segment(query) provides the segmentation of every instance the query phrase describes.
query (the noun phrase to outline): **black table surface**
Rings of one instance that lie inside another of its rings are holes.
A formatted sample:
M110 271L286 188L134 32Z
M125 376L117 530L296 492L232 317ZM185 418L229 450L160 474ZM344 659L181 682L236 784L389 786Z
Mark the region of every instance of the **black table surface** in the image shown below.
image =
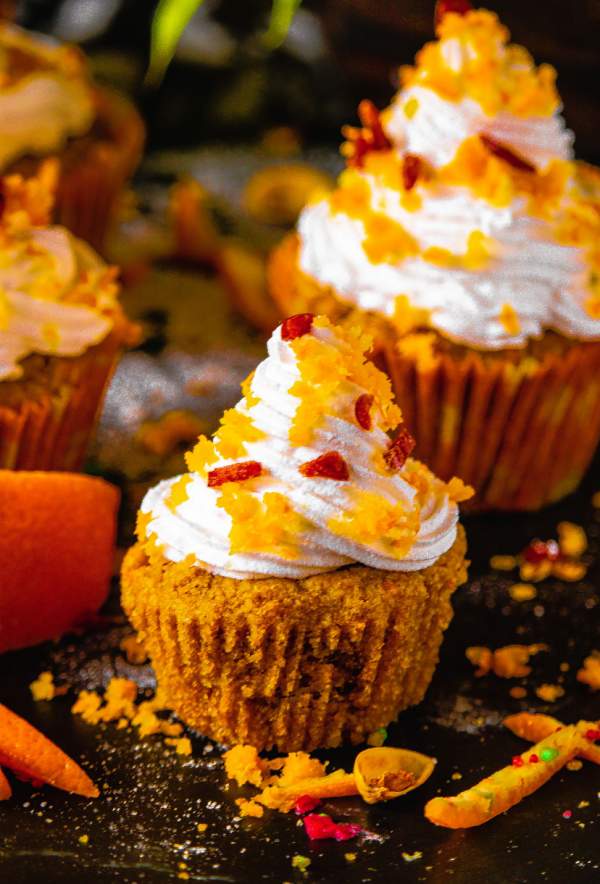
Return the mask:
M600 698L574 678L584 656L598 645L598 602L600 513L590 505L591 492L600 486L596 468L577 495L537 515L487 515L466 519L472 562L470 582L455 595L455 616L445 638L440 665L425 701L390 727L388 743L418 749L439 759L433 777L420 789L395 802L369 807L357 799L330 800L323 808L337 819L358 822L371 834L350 842L309 841L295 815L267 811L261 820L237 817L234 798L253 792L226 785L219 747L194 734L192 759L177 755L156 736L140 741L133 732L89 726L69 712L77 688L102 686L114 674L133 676L143 688L154 685L150 667L128 665L117 647L127 625L4 656L0 660L0 701L16 710L82 763L101 786L103 797L90 802L46 788L35 792L28 784L15 783L14 798L0 806L0 880L12 884L43 882L155 882L177 880L248 882L319 881L323 882L422 881L552 882L600 880L599 824L600 770L586 762L580 771L563 771L514 809L479 828L456 832L435 827L423 817L423 804L435 794L454 794L506 763L524 744L501 726L503 715L525 709L549 712L565 721L600 718ZM571 519L587 527L592 563L586 579L577 585L544 580L533 601L514 603L506 590L515 577L490 573L487 563L490 554L518 552L533 536L550 537L560 519ZM515 683L489 675L478 680L464 656L465 646L479 644L495 647L512 643L547 642L551 651L535 656L531 676ZM49 669L73 690L49 702L33 702L28 685L42 670ZM535 697L535 686L562 678L566 695L550 706ZM348 748L322 753L335 767L351 765L356 750ZM529 692L524 701L510 698L509 687L522 682ZM291 866L295 853L312 861L306 875ZM196 828L200 821L209 824L203 835ZM412 861L402 858L418 851L423 855ZM560 664L567 662L570 668L561 674Z

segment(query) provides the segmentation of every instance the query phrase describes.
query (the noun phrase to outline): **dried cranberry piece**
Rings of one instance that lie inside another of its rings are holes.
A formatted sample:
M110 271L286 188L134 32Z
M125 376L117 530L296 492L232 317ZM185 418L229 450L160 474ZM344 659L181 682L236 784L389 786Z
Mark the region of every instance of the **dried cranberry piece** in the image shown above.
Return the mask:
M487 149L493 154L514 168L526 172L535 172L536 168L532 163L505 145L484 134L480 134L480 139Z
M353 823L336 823L330 816L323 814L308 814L303 821L308 837L313 840L332 838L338 841L344 841L357 836L362 830L361 826Z
M363 429L368 431L372 429L371 408L373 404L374 398L371 394L365 393L358 397L355 403L355 415L357 422Z
M524 559L529 563L536 564L546 560L551 561L556 561L560 556L560 548L557 542L554 540L543 541L536 538L526 547L522 554Z
M444 16L448 13L452 12L461 15L465 15L473 8L471 4L468 0L438 0L435 7L434 18L434 22L436 27L438 26Z
M310 313L303 313L294 315L289 317L282 323L281 330L281 336L282 340L289 341L304 335L310 332L314 318L314 314Z
M369 152L387 150L392 146L384 131L381 123L380 114L373 102L365 99L358 105L358 114L361 124L360 128L349 126L343 127L342 132L347 139L350 146L350 152L348 156L348 165L358 168L362 168L364 164L364 158Z
M260 476L264 470L259 462L253 461L232 464L214 469L208 472L208 487L218 487L228 482L240 482Z
M410 191L415 185L422 170L422 160L418 156L411 154L405 154L403 161L402 171L403 179L403 183L405 190Z
M414 439L406 427L402 427L399 432L395 440L389 446L384 456L385 461L388 467L392 470L398 470L402 468L413 450L416 444Z
M297 800L294 808L297 815L303 815L312 811L320 804L320 800L308 795L302 795Z
M345 481L349 479L349 472L347 464L343 457L336 451L331 451L323 454L315 459L305 463L299 467L299 471L306 477L331 479L339 481Z

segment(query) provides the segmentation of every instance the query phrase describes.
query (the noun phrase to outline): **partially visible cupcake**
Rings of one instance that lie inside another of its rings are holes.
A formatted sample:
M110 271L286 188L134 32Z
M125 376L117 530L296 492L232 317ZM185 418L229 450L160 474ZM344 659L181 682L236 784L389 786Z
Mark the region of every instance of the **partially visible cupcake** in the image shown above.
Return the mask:
M402 89L381 116L367 101L360 109L363 128L346 130L348 165L332 195L317 199L302 212L297 235L287 238L272 257L270 272L271 291L282 312L322 311L339 320L360 321L375 334L374 358L388 370L408 427L416 434L418 455L443 479L455 473L478 489L475 504L481 508L536 509L575 490L596 448L600 434L600 221L597 179L589 168L572 160L572 135L564 126L552 67L535 65L525 49L508 43L509 35L493 13L461 3L439 3L438 41L425 45L413 67L401 69Z
M212 442L202 437L187 458L190 473L158 484L144 499L138 521L138 543L127 553L122 572L122 603L151 658L163 700L191 725L213 739L287 751L339 745L345 739L358 742L422 698L432 676L444 630L451 619L450 595L466 579L465 534L458 526L458 501L471 495L459 479L445 484L410 456L413 442L392 399L389 379L363 356L370 342L357 331L336 329L326 318L304 315L288 318L270 337L267 357L243 385L244 398L224 416Z
M126 99L94 85L90 79L84 57L77 48L59 44L41 35L30 33L5 22L0 22L0 174L19 172L29 176L35 174L43 158L53 155L59 156L61 168L56 205L56 219L73 232L98 248L102 247L123 188L139 162L144 138L144 127L138 113Z
M119 304L115 268L106 266L91 247L62 227L49 225L55 176L55 164L48 160L37 177L26 179L14 174L1 180L0 195L0 469L55 470L75 470L81 467L105 389L121 350L135 337L135 327L126 319Z

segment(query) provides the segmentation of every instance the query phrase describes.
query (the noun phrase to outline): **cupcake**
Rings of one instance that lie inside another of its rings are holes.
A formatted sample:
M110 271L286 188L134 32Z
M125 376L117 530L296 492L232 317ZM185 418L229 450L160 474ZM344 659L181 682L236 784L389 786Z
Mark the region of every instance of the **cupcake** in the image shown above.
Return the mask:
M75 47L61 45L43 36L29 33L5 22L0 22L0 174L19 172L25 175L35 174L43 158L53 155L59 156L61 168L56 205L56 220L98 248L102 247L121 192L140 159L144 136L143 124L135 109L123 98L92 85L83 56Z
M1 180L0 198L0 469L43 470L76 470L81 466L105 388L122 348L133 339L135 328L127 321L119 305L115 268L107 267L92 248L62 227L49 225L56 165L48 160L37 177L26 179L14 174Z
M388 372L408 426L418 439L416 453L443 480L455 474L476 488L475 504L481 508L534 510L575 490L594 453L600 434L600 190L594 170L573 160L572 137L561 117L554 70L546 64L536 67L526 49L509 43L509 35L494 13L460 4L438 4L437 39L418 53L415 66L400 69L401 90L381 115L368 101L360 106L362 129L346 129L346 166L333 193L313 199L300 216L297 233L288 237L271 257L269 286L282 312L321 311L340 321L357 320L375 336L373 358ZM450 5L463 11L442 13Z
M326 318L308 314L288 318L270 337L267 357L244 383L242 401L225 413L212 442L202 436L187 457L189 473L160 483L145 496L138 519L138 542L126 555L122 573L122 604L152 659L162 700L193 727L214 740L289 751L339 745L344 739L357 743L423 697L434 671L443 634L452 616L450 595L466 579L465 536L458 524L457 502L471 493L458 478L446 484L409 456L413 442L393 401L389 379L363 356L370 342L354 329L335 328Z

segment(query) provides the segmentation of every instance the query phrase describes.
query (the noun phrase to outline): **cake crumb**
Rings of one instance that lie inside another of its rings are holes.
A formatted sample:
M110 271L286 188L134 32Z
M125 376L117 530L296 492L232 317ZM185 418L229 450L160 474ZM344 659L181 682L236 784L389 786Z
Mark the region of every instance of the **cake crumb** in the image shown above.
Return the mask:
M544 683L536 689L535 694L541 699L546 702L550 703L554 702L565 694L565 690L560 685L556 685Z
M460 772L456 771L452 773L451 778L451 779L456 781L462 779L462 775Z
M589 686L594 691L600 689L600 651L594 650L589 656L584 659L582 668L577 673L577 680Z
M202 834L203 833L207 831L208 827L208 823L205 822L201 822L197 824L197 831Z
M241 744L231 747L223 756L227 778L235 780L240 787L248 783L255 786L260 787L269 768L268 764L260 757L255 747L250 745Z
M490 560L490 566L493 570L502 571L509 571L513 570L517 567L518 561L516 557L511 555L493 555Z
M238 798L235 802L240 811L240 815L243 817L249 816L250 817L261 818L264 813L264 807L254 801L243 798Z
M590 802L586 800L581 800L577 806L579 810L590 806Z
M52 673L48 671L45 671L40 673L37 679L32 682L29 687L33 698L36 702L44 700L51 700L56 696L56 692Z
M509 595L513 601L522 602L531 600L537 596L537 589L533 584L527 583L515 583L508 588Z
M527 695L527 690L522 686L513 686L509 691L510 696L515 699L524 699Z
M344 854L344 857L346 861L351 863L356 861L357 855L357 854L353 852L349 852Z
M582 761L578 759L573 759L566 764L567 770L572 771L577 771L582 769L583 765Z
M78 839L79 844L83 845L84 846L88 844L89 842L89 835L87 834L82 834Z
M187 737L165 738L165 744L174 747L178 755L184 755L188 756L192 754L192 747L191 740Z
M136 635L130 634L122 639L120 643L120 647L129 663L135 665L139 665L145 663L148 659L148 655L144 647L139 641Z

